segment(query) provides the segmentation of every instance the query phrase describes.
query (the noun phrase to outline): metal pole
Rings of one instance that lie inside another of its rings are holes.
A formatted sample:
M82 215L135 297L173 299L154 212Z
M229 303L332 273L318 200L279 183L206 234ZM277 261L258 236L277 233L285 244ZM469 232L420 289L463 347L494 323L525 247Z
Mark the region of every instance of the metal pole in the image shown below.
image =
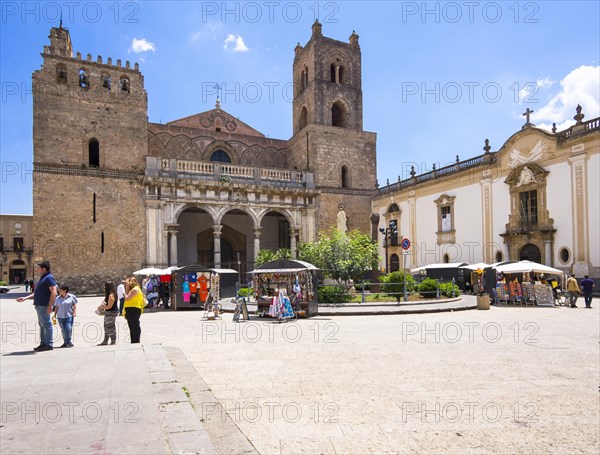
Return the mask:
M407 252L405 251L403 251L403 268L404 288L404 301L406 302L408 299L407 294L406 275L406 260Z
M385 236L385 244L386 262L386 269L385 267L386 274L389 273L388 270L388 238L389 232L388 234L388 229L386 229Z

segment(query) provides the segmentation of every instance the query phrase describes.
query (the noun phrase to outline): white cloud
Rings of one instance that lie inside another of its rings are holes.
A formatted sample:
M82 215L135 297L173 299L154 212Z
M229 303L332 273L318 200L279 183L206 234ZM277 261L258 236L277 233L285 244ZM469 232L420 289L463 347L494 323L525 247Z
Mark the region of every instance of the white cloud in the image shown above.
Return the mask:
M198 41L203 38L207 38L216 39L216 31L223 27L223 22L207 22L202 28L195 32L191 33L191 41Z
M245 44L242 37L239 35L236 36L230 33L225 40L223 46L226 51L241 52L247 52L249 49Z
M573 115L577 114L575 110L578 104L582 106L582 111L585 115L584 121L600 116L600 66L587 66L583 65L573 70L560 82L561 90L544 106L536 108L531 120L537 127L552 130L552 123L556 123L558 131L574 125ZM551 83L546 78L542 83Z
M155 52L156 48L154 44L144 38L140 39L134 38L132 41L131 46L129 52L133 52L137 54L150 51Z
M539 79L534 83L529 83L525 84L523 88L519 92L519 99L525 101L531 100L536 98L536 93L538 95L539 89L548 88L552 86L556 82L549 79L548 77L543 79Z

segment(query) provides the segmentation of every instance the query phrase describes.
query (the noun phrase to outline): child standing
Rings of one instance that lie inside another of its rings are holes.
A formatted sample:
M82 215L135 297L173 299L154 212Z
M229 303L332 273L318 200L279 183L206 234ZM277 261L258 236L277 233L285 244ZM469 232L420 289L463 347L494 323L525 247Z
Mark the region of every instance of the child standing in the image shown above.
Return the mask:
M76 305L78 301L75 295L69 293L69 288L65 284L58 287L58 295L55 301L54 312L54 317L57 317L64 341L61 348L72 347L74 346L72 342L72 330L74 317L76 316Z

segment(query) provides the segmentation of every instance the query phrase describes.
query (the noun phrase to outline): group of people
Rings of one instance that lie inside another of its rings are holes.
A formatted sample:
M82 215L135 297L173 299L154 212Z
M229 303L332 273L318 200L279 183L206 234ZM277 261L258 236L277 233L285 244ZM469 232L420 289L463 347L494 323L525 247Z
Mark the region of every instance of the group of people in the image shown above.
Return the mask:
M566 296L572 308L577 308L576 302L579 296L583 293L586 308L591 308L593 289L595 285L594 281L586 274L583 280L578 284L574 274L571 274L566 283L567 296Z
M72 342L72 333L73 321L76 316L78 299L75 295L69 292L69 287L65 285L58 286L54 277L51 273L49 261L43 261L36 264L36 271L40 274L40 278L31 294L17 298L17 302L22 302L26 300L33 300L40 328L40 343L33 351L41 352L53 350L53 322L58 321L63 337L63 344L60 348L69 348L74 346ZM141 334L140 319L145 303L141 288L135 277L132 276L124 280L116 289L113 283L105 283L105 293L103 302L96 310L104 315L104 339L99 345L117 344L116 323L116 317L121 314L127 319L132 343L139 343Z

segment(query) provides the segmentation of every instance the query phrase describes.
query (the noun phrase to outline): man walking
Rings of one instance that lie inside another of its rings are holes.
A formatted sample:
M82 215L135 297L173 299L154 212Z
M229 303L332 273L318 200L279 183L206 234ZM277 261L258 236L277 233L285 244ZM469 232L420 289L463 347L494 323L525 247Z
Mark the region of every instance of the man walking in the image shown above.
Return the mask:
M567 281L567 297L569 300L571 308L577 308L576 302L578 298L580 293L580 289L574 274L571 274Z
M41 343L33 350L40 352L53 350L53 329L51 321L51 317L57 292L57 287L56 282L53 276L50 272L50 265L48 261L43 261L37 264L36 268L41 277L37 284L33 293L25 297L18 298L16 302L22 302L25 300L33 299L38 318L38 322L40 326L40 333Z
M593 280L588 277L590 276L586 274L580 284L583 291L584 299L586 308L591 308L593 287L595 287L595 284Z

